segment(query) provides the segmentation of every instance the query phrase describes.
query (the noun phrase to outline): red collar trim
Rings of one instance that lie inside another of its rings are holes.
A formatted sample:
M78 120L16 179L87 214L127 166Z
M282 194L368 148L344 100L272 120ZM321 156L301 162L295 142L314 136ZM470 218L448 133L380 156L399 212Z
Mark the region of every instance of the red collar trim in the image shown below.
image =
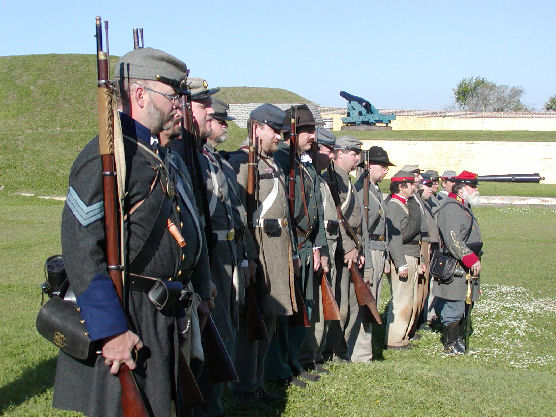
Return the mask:
M407 199L404 198L398 194L393 194L392 193L391 198L396 199L402 202L403 204L407 204Z
M465 200L459 196L453 193L449 193L448 196L450 198L454 199L463 204L465 204Z

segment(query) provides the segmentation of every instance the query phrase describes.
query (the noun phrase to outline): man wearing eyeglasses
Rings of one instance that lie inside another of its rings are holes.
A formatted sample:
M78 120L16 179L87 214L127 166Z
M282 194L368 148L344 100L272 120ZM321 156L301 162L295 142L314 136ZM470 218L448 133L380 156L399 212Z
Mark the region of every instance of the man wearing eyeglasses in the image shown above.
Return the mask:
M98 343L101 353L82 362L60 351L56 372L53 407L83 412L88 416L121 416L120 382L115 376L123 363L135 371L134 376L147 408L155 416L169 417L185 409L177 368L180 342L187 332L188 310L192 294L191 287L202 298L210 298L207 249L188 174L181 160L159 145L158 136L161 132L175 130L181 122L181 112L177 104L176 94L184 85L188 72L185 63L162 51L151 48L140 48L125 54L118 63L114 73L126 164L118 165L117 172L125 184L125 197L122 209L125 252L124 266L126 311L122 309L109 275L105 249L102 172L97 137L90 141L75 160L69 175L69 190L62 216L62 251L68 278L91 341Z
M437 215L438 224L442 240L442 248L459 261L465 272L463 275L454 277L446 282L435 280L433 284L433 293L437 298L436 309L441 319L445 335L444 351L448 354L464 354L466 349L464 338L464 327L465 304L469 285L472 293L472 302L477 302L479 295L479 277L482 267L480 259L483 245L480 229L477 221L472 212L472 206L477 204L479 198L477 174L468 171L464 171L458 175L454 177L454 185L446 200L439 209ZM469 284L466 278L466 273L470 274L471 278Z

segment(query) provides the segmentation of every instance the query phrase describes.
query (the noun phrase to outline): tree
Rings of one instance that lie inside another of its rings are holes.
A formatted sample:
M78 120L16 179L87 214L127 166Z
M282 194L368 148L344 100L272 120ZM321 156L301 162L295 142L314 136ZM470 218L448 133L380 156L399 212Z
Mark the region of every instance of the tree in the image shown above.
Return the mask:
M526 111L530 110L520 101L525 91L520 87L512 87L505 85L499 85L482 77L472 77L461 80L454 91L456 103L460 108L469 111L495 112L514 111Z
M556 111L556 95L552 95L545 104L544 107L545 110L550 111Z
M457 105L461 108L466 109L466 103L472 94L476 93L478 88L484 85L493 84L486 79L482 77L468 77L470 78L465 78L460 81L454 90L455 100Z

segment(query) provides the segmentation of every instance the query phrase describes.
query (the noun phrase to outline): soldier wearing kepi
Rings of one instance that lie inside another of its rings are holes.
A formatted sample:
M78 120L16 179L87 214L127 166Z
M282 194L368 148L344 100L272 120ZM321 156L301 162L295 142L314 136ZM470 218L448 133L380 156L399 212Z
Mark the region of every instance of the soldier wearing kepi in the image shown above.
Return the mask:
M408 201L413 195L415 176L412 172L400 170L392 177L390 187L391 195L386 207L386 218L388 238L388 249L391 261L389 279L392 297L388 312L386 331L386 348L391 349L408 349L411 330L417 314L417 304L416 297L420 250L419 243L420 236L419 232L420 222L412 222ZM407 230L417 225L417 232ZM413 215L420 214L417 208Z
M361 270L365 262L364 252L366 243L368 239L366 223L362 204L351 182L349 174L360 163L361 141L350 135L345 135L337 138L335 147L333 164L323 176L329 186L336 205L340 205L342 216L337 215L338 220L345 223L340 226L340 236L335 258L337 274L335 293L340 309L341 321L330 323L329 337L340 341L333 349L334 355L341 360L346 360L356 362L366 362L372 360L371 326L364 306L359 306L350 274L350 268L353 263Z
M430 207L434 210L439 206L439 201L437 197L439 190L439 184L440 178L438 172L435 170L425 170L424 175L428 176L432 182L432 186L431 187L432 191L432 195L428 201Z
M289 379L296 375L314 381L319 377L305 371L298 357L308 332L313 332L315 322L319 320L319 294L320 282L314 278L321 267L328 272L328 254L322 214L322 202L320 190L316 180L317 174L312 164L304 161L303 154L309 151L315 139L316 121L307 105L298 105L285 111L284 128L290 128L292 117L295 118L296 132L286 132L274 157L275 161L285 173L290 173L290 152L295 152L295 196L292 228L296 237L296 249L299 255L300 273L297 283L300 295L303 299L312 328L306 328L287 320L283 317L279 318L277 329L277 336L270 349L266 375L267 379ZM292 144L289 137L296 135L295 149L291 149Z
M228 352L232 358L238 321L236 286L240 280L238 266L247 257L243 239L246 223L246 214L239 198L239 191L235 171L215 148L226 140L227 122L234 119L227 115L228 105L220 100L212 98L211 106L214 111L211 122L210 135L201 150L200 164L206 189L208 206L208 215L210 216L212 239L210 263L212 281L216 287L215 307L211 314ZM221 398L224 383L211 384L202 377L201 387L206 404L202 407L202 415L213 416L223 415L224 411ZM256 258L256 253L252 253L252 258Z
M80 411L89 416L121 416L120 384L115 375L122 363L135 370L135 378L148 410L153 415L167 417L173 416L172 401L179 412L185 408L177 366L180 344L180 333L185 333L188 319L185 310L188 304L184 291L191 281L195 290L202 298L210 298L207 250L188 175L181 159L159 146L156 135L180 123L178 94L187 76L187 65L172 56L152 48L141 48L130 52L121 58L115 70L115 78L125 153L125 171L120 164L118 174L125 172L126 195L122 209L125 250L125 297L127 301L127 311L123 311L109 275L105 251L102 172L98 138L91 140L80 153L70 170L68 195L62 216L62 249L68 278L90 338L102 345L102 354L85 361L78 361L60 351L58 360L53 401L54 407ZM173 234L167 226L169 220L180 232ZM162 298L155 296L155 289L164 289ZM139 348L136 360L131 353Z
M286 195L284 174L271 157L277 149L285 115L284 111L273 105L266 103L251 111L248 123L249 136L254 135L259 145L256 165L257 181L255 193L256 205L252 220L254 231L254 237L250 232L246 233L249 250L258 254L257 260L259 269L256 284L252 278L249 284L265 290L259 292L259 302L265 320L266 330L269 340L264 341L250 340L247 333L245 315L240 315L239 328L237 334L235 364L239 379L238 383L232 384L232 390L244 399L273 400L263 387L264 362L270 340L275 332L276 321L279 316L291 316L296 302L292 256L293 248ZM230 163L238 174L237 178L240 188L241 201L247 206L247 190L249 153L245 146L239 152L231 156Z
M454 171L450 170L446 170L440 178L442 187L443 189L438 192L436 198L441 202L446 199L451 192L452 192L452 188L455 183L454 178L458 174Z
M369 177L368 198L368 207L364 207L364 211L367 211L367 222L369 238L366 255L365 274L365 278L371 285L373 295L378 302L380 298L382 286L382 274L389 271L389 262L385 272L387 242L385 204L378 184L383 180L389 169L389 166L395 165L389 161L387 152L382 148L377 146L373 146L367 151L368 165L368 172L364 172L356 182L355 187L362 202L366 201L364 194L365 175Z
M433 284L433 294L437 297L436 308L443 325L445 341L445 352L451 354L465 354L464 333L464 325L465 303L470 288L472 296L471 302L477 301L479 294L479 276L481 269L480 259L483 243L478 223L472 212L471 206L477 204L479 195L477 187L478 183L477 174L464 171L453 178L455 183L447 199L438 210L437 218L442 240L442 248L459 261L465 272L445 281L435 280ZM465 273L470 275L466 280Z

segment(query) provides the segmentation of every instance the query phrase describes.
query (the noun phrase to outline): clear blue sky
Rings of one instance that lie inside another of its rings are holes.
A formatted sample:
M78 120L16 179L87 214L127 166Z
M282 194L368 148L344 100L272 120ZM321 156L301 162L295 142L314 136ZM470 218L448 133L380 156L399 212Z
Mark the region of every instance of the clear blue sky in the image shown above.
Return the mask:
M440 110L453 103L453 88L463 77L482 76L496 83L524 87L524 104L540 109L549 97L556 94L556 0L408 1L341 0L223 1L105 1L28 1L4 0L0 17L0 56L51 53L71 53L90 54L95 52L94 19L97 14L109 22L111 55L121 55L133 48L132 27L144 27L146 45L164 50L184 60L191 69L191 75L206 78L210 86L257 86L289 89L321 105L343 107L347 103L339 95L340 89L364 97L380 108Z

